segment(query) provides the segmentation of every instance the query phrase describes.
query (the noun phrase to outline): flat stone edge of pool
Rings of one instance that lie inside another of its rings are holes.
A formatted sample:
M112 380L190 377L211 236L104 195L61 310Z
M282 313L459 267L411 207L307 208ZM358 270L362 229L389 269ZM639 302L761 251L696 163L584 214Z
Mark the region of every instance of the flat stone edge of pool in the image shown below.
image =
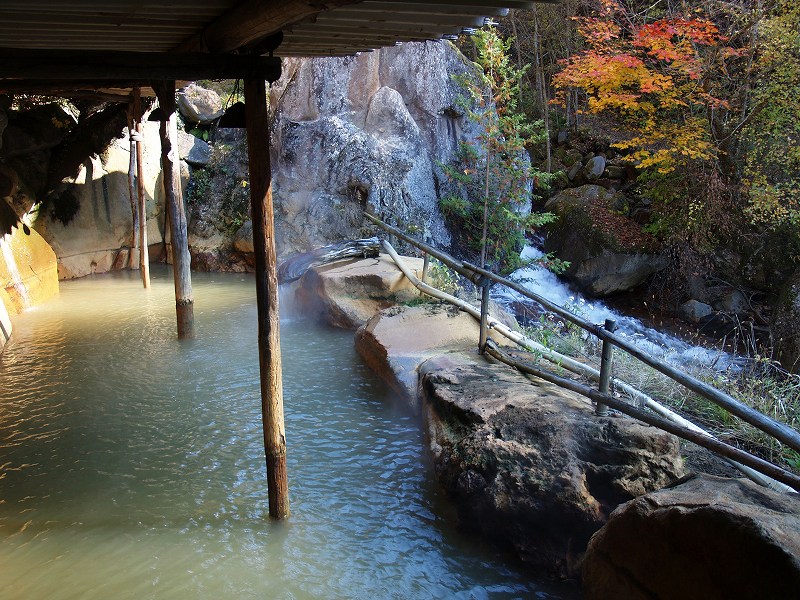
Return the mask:
M361 357L421 419L438 480L458 509L461 525L514 550L518 558L535 570L564 578L581 578L586 598L702 598L731 596L708 594L715 589L743 590L766 577L778 586L800 581L800 498L795 494L786 495L761 488L748 481L692 474L686 477L676 437L623 416L596 417L588 400L543 381L528 378L477 353L478 324L472 317L446 304L420 301L410 283L382 257L378 259L348 260L310 270L300 281L295 295L300 312L334 326L355 329L355 347ZM665 488L681 494L683 520L697 525L686 527L657 527L666 513L656 510L646 519L641 506L651 506ZM751 537L737 538L739 553L769 572L741 568L729 574L731 531L743 531L742 522L750 524ZM687 572L685 554L676 554L672 530L683 530L682 546L720 548L696 558ZM631 511L652 525L639 553L629 551L644 539L630 529ZM727 495L723 510L708 495L714 488ZM728 573L724 587L718 576Z

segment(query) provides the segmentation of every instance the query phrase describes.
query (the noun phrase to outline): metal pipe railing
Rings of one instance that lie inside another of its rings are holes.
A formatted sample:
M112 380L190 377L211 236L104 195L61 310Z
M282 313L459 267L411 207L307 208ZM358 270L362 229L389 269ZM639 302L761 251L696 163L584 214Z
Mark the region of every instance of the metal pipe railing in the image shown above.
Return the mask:
M573 380L564 378L529 364L517 361L501 350L493 340L489 339L486 346L486 353L526 374L530 374L587 397L599 404L603 404L630 416L706 448L722 456L752 468L788 486L796 491L800 491L800 477L773 464L714 438L647 412L616 398L609 394L600 392Z
M545 308L587 331L604 341L611 343L701 396L724 408L729 412L800 453L800 433L785 425L736 400L729 395L683 372L666 362L651 356L627 340L570 312L545 298L536 294L516 283L470 263L458 260L445 253L406 234L400 230L387 224L370 214L366 214L368 219L385 230L433 256L477 285L483 278L499 283L536 302Z

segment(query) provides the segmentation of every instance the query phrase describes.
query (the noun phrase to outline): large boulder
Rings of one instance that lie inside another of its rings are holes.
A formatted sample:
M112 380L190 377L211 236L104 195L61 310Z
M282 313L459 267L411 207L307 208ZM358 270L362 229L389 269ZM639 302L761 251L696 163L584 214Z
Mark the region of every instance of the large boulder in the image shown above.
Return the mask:
M673 487L637 498L614 512L608 522L591 540L583 566L583 586L587 599L666 600L715 600L776 598L796 598L800 589L800 495L776 493L746 480L728 479L698 474Z
M121 249L130 247L132 240L132 211L128 187L129 143L127 139L115 139L101 155L92 156L84 162L77 176L65 185L53 207L40 213L35 226L59 257L58 271L60 279L68 279L111 270ZM144 125L144 178L146 203L148 214L148 240L150 244L159 244L163 238L163 188L161 184L160 145L157 122Z
M591 295L601 297L631 290L643 283L648 277L667 266L665 259L656 253L655 239L643 231L640 225L614 211L613 207L617 199L616 195L597 185L586 185L561 191L546 203L544 209L557 215L558 219L546 229L545 250L554 253L558 258L571 262L564 276Z
M462 523L502 542L510 542L525 562L564 576L573 576L590 536L599 529L618 504L666 485L684 473L677 438L624 417L598 418L587 400L540 380L527 380L509 368L460 353L430 359L420 367L423 407L437 477L458 505Z
M182 89L177 94L177 107L181 114L188 123L206 124L211 122L220 117L223 113L222 101L216 92L192 83Z
M272 86L271 101L275 109L273 156L273 196L276 208L276 238L281 256L345 239L367 238L370 230L362 214L366 208L386 220L420 232L446 245L450 239L437 205L450 184L439 165L453 161L460 143L476 132L459 107L458 98L464 94L452 75L469 73L472 67L449 42L407 43L347 58L285 59L282 78Z
M304 314L312 315L332 326L348 329L356 329L368 321L379 311L399 303L408 302L418 299L419 293L387 254L374 259L353 259L310 268L302 277L295 292L296 307ZM406 265L418 276L422 274L423 259L405 258Z

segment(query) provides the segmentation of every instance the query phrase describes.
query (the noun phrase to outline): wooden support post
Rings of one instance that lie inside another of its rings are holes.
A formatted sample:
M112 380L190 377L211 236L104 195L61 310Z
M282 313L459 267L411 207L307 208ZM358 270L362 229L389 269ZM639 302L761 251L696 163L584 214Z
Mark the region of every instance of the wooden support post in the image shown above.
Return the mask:
M422 282L426 282L428 271L429 269L430 255L425 251L424 256L423 268L421 278L420 278Z
M133 114L137 139L136 144L136 186L138 202L138 207L139 265L143 287L150 288L149 257L147 230L147 214L144 184L143 151L143 135L141 91L138 85L134 90Z
M289 517L288 480L286 466L286 448L283 407L282 370L280 347L277 262L274 231L267 103L264 79L247 78L244 83L252 218L258 318L258 337L262 403L262 415L267 472L270 516L279 519Z
M193 300L190 267L191 260L188 245L187 223L182 196L177 138L177 125L175 109L175 81L159 81L152 84L164 114L164 119L161 123L160 132L162 151L162 166L165 197L171 225L171 235L173 255L173 268L176 302L178 339L194 338Z

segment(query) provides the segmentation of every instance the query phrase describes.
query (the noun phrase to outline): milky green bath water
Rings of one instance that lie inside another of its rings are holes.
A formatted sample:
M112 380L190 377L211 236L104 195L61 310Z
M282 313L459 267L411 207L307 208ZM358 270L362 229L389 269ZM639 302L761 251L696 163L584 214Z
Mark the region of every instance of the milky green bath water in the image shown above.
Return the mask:
M397 407L353 351L352 333L316 327L300 319L286 319L281 323L289 478L292 516L286 523L268 520L261 428L253 279L247 275L194 275L196 341L176 340L173 290L170 272L155 269L152 290L144 291L135 274L110 275L63 283L60 299L16 318L14 336L0 359L0 599L157 598L545 598L574 596L570 589L546 588L513 569L481 541L458 534L447 503L431 477L418 421Z

